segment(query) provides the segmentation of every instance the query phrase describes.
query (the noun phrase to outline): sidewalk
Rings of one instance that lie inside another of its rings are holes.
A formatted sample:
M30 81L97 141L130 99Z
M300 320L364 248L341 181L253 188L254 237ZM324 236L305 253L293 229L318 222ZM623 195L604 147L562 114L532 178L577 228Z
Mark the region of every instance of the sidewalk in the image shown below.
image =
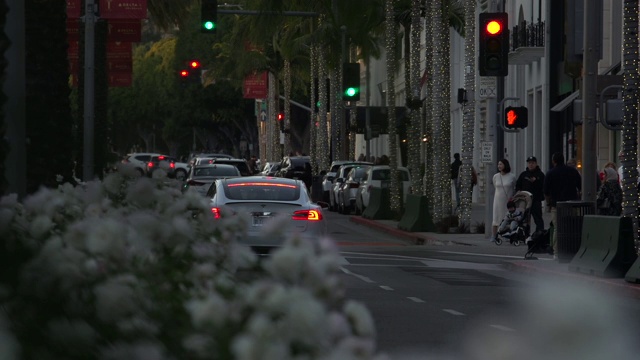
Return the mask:
M350 221L406 240L418 246L457 246L467 246L471 249L487 254L515 256L522 256L522 260L507 261L508 270L535 275L548 274L555 278L560 277L574 281L578 281L598 286L606 290L640 299L640 284L629 283L622 278L607 278L596 276L592 276L575 272L569 270L569 263L561 263L546 254L534 254L537 259L529 260L524 259L527 247L523 245L517 247L506 243L498 246L489 241L489 237L482 234L445 234L429 232L410 232L398 229L398 221L390 220L374 220L366 219L360 216L350 216ZM471 224L484 223L484 206L480 204L473 204ZM544 215L546 228L549 223L548 214Z

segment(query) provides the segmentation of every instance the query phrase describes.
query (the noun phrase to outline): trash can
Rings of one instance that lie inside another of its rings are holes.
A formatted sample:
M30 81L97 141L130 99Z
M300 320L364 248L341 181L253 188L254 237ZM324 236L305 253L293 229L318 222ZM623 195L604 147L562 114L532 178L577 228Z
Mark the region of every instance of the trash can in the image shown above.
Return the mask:
M557 255L559 262L570 262L578 251L581 244L582 227L584 215L591 215L595 214L595 202L573 201L567 201L565 202L558 202L556 206L557 214L556 234L557 248Z
M323 194L322 181L322 177L318 175L314 175L316 176L312 176L312 180L310 192L311 192L311 199L313 202L322 201Z

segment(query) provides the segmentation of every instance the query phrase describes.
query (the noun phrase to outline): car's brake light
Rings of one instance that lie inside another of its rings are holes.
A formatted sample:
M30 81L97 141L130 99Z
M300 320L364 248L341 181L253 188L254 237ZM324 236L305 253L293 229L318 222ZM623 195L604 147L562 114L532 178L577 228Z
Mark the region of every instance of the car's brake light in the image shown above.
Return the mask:
M266 186L283 187L296 189L296 185L282 184L278 183L260 182L249 182L245 183L240 183L230 184L226 185L229 187L246 186Z
M147 166L149 167L153 167L154 166L153 162L148 162Z
M298 210L293 213L292 220L299 220L318 221L323 219L322 213L320 211L314 210Z
M175 163L170 163L169 167L171 168L175 168Z
M214 217L214 219L220 219L221 217L220 209L216 207L211 208L211 210Z
M159 156L158 158L159 160L163 160L166 158L163 156Z

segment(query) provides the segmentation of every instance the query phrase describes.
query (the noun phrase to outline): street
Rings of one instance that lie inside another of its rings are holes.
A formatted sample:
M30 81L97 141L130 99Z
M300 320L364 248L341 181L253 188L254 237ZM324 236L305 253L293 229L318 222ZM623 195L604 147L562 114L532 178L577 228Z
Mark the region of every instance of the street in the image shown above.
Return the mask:
M574 341L588 343L591 336L607 340L621 329L627 329L640 323L640 304L632 298L606 298L601 292L571 284L563 283L558 286L548 277L540 279L530 275L509 271L505 264L516 259L521 259L525 248L507 248L514 255L492 254L491 247L472 249L467 246L413 245L406 241L362 226L349 221L349 216L326 212L330 227L330 235L338 242L343 260L341 268L348 298L364 302L373 315L378 335L378 349L394 358L426 358L470 358L470 354L483 358L480 354L493 354L497 351L516 351L517 347L532 346L531 351L541 356L549 353L549 348L531 344L549 341L554 332L575 332L580 334ZM582 351L574 344L552 344L556 351ZM618 340L627 352L636 345L624 336ZM604 352L611 346L601 340L591 345ZM494 249L505 251L505 246Z

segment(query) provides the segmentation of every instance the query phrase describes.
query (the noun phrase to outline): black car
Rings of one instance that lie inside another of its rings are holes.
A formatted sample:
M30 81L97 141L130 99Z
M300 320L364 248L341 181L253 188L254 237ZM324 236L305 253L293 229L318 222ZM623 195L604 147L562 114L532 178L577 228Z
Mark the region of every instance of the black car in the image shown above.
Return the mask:
M309 156L286 156L280 164L280 168L278 171L276 176L286 178L295 179L299 179L303 181L307 186L307 188L311 189L312 179L312 172L311 161Z

